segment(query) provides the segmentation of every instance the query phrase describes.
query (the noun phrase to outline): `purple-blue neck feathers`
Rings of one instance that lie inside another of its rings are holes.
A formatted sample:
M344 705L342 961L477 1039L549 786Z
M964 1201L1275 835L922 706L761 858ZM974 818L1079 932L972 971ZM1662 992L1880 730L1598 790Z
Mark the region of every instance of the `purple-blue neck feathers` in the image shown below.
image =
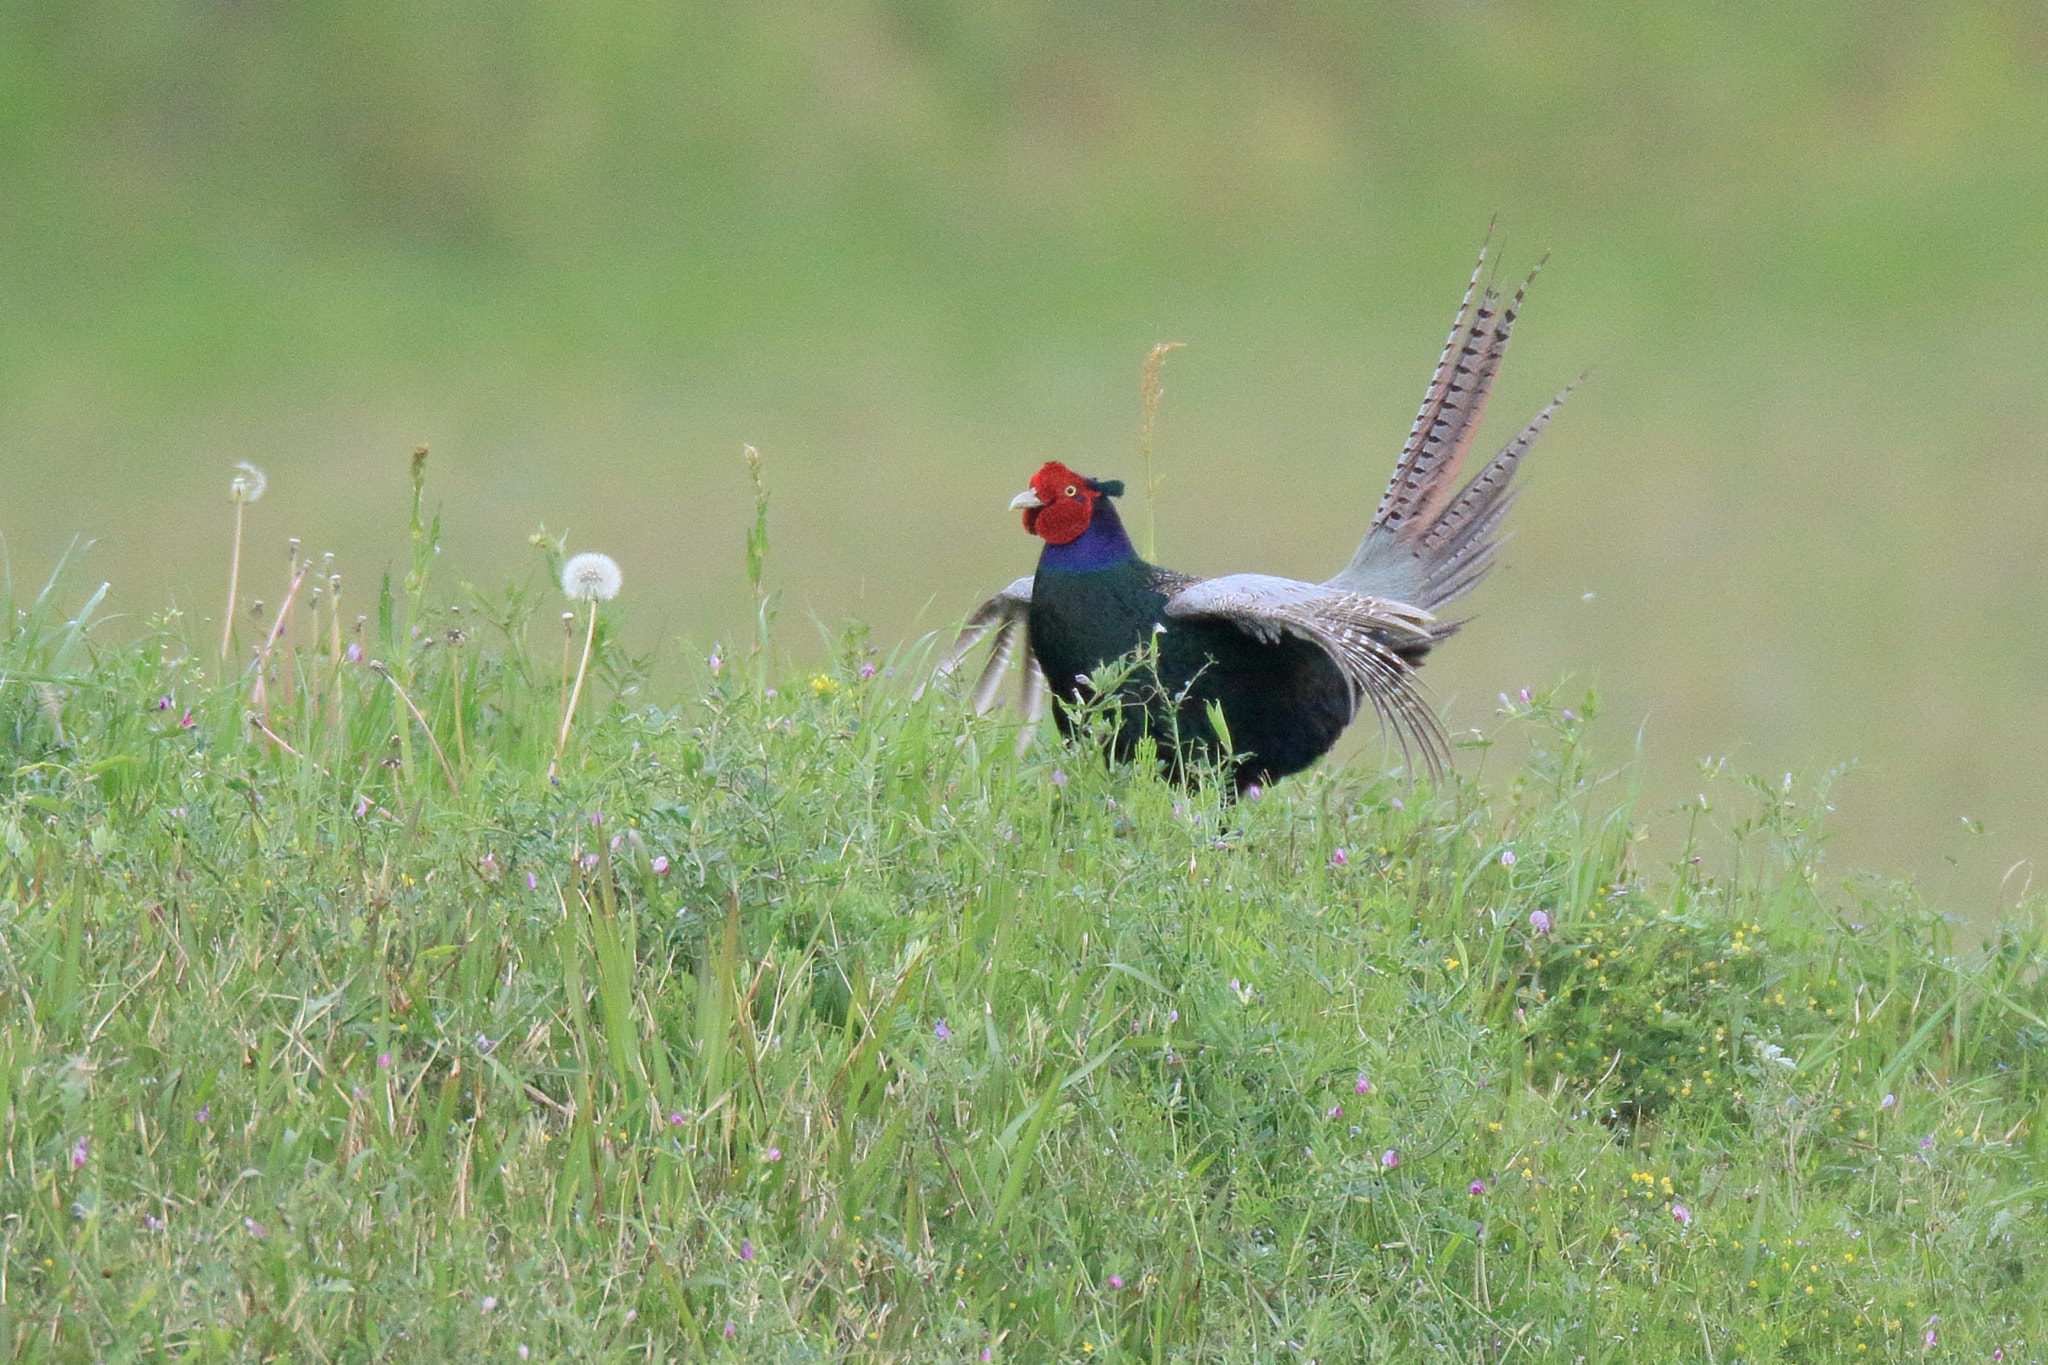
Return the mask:
M1043 547L1038 566L1040 572L1048 571L1074 573L1094 571L1115 566L1136 558L1136 553L1109 496L1100 496L1095 501L1089 525L1078 538L1063 545L1047 544Z

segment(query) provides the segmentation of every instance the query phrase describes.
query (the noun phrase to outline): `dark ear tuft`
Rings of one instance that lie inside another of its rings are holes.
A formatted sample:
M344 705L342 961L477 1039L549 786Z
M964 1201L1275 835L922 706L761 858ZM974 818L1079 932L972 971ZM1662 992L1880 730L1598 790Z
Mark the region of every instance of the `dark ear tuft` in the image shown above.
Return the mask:
M1113 497L1122 497L1125 492L1125 486L1122 480L1092 480L1088 480L1088 486L1097 493Z

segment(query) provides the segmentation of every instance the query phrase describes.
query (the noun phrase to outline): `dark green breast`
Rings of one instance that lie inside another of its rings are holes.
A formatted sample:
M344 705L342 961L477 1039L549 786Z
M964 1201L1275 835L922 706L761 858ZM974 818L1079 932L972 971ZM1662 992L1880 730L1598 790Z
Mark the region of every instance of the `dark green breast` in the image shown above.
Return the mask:
M1226 757L1210 718L1212 706L1221 709L1230 742L1232 779L1238 788L1305 769L1329 750L1355 714L1350 691L1338 668L1318 646L1287 636L1272 644L1262 643L1225 621L1167 619L1167 600L1193 580L1142 561L1132 547L1109 498L1103 497L1083 535L1068 544L1045 546L1035 579L1029 621L1031 644L1055 697L1055 717L1063 733L1073 733L1077 705L1093 699L1088 680L1096 671L1156 646L1156 659L1131 666L1118 685L1107 741L1114 757L1129 761L1147 740L1156 741L1172 778L1186 780L1191 765Z

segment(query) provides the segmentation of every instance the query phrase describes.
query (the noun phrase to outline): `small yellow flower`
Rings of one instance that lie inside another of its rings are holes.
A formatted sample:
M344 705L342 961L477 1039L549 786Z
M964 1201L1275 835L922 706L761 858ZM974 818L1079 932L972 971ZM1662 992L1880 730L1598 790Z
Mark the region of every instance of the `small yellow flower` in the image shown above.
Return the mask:
M839 689L839 684L836 679L824 674L818 674L811 679L810 685L815 694L822 697L836 693Z
M1459 967L1460 963L1456 957L1447 957L1444 964L1447 970L1454 970Z

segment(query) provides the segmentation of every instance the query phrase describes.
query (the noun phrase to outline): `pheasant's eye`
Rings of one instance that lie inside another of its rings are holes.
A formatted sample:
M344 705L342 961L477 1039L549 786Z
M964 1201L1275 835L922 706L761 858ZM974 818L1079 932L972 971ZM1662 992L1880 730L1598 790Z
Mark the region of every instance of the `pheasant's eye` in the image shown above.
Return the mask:
M1069 484L1063 491L1063 495L1070 498L1077 496L1079 491L1077 486Z

